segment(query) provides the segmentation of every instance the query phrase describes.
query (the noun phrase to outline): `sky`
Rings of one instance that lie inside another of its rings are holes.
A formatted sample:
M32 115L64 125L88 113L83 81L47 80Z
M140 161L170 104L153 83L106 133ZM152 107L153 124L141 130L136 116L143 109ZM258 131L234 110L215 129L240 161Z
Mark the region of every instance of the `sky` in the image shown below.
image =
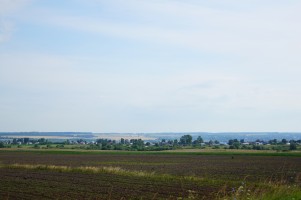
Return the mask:
M301 131L301 2L297 0L244 0L211 0L151 0L67 0L63 1L43 0L0 0L0 131L81 131L104 132L186 132L207 131L211 132L230 131Z

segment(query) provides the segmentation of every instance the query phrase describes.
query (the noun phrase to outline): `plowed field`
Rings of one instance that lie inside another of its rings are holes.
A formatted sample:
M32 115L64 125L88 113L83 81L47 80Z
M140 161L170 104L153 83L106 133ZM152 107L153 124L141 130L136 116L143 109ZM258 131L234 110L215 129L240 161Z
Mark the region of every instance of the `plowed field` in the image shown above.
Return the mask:
M12 152L4 151L0 153L0 197L4 199L142 199L175 199L179 197L187 197L192 195L197 198L212 199L223 187L229 190L243 182L250 184L271 181L285 181L292 184L300 185L301 179L301 157L295 157L269 156L219 155L161 154L107 154L52 154L32 152ZM114 173L108 173L104 171L97 173L90 173L87 171L68 171L64 172L55 170L34 168L30 169L25 167L21 168L17 168L9 167L17 163L22 166L28 165L63 166L73 168L86 166L99 168L106 167L111 167L121 170ZM147 175L142 175L137 172L142 172Z

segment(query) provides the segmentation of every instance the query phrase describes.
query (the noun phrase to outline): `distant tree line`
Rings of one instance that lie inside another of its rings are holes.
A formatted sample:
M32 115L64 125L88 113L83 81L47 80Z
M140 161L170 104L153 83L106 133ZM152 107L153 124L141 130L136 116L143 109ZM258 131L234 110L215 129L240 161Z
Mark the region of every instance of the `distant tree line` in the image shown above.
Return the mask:
M256 141L252 142L246 142L242 139L243 140L234 139L230 139L228 142L229 148L232 149L245 149L262 150L266 150L270 149L279 151L282 150L296 150L298 144L301 144L301 140L289 140L283 139L278 141L277 139L270 140L267 142L257 139ZM271 148L268 146L272 146Z
M289 140L283 139L278 141L277 139L270 140L268 141L258 140L251 142L245 142L244 139L239 140L237 139L231 139L225 144L220 142L216 140L210 140L205 142L201 136L199 136L194 140L192 136L188 134L182 136L178 139L169 140L163 139L155 142L145 141L141 139L126 139L122 138L118 141L109 139L98 139L92 142L88 142L82 139L74 141L67 140L63 142L57 142L53 143L44 138L37 139L23 138L15 138L11 141L9 140L5 142L0 142L0 148L10 147L12 145L18 145L21 149L22 145L33 145L33 148L40 148L41 144L45 148L65 148L65 145L69 145L69 148L73 148L103 150L116 150L139 151L153 151L166 150L186 148L203 148L210 147L214 148L237 149L241 149L264 150L270 149L279 151L288 150L296 150L298 145L301 144L301 140Z

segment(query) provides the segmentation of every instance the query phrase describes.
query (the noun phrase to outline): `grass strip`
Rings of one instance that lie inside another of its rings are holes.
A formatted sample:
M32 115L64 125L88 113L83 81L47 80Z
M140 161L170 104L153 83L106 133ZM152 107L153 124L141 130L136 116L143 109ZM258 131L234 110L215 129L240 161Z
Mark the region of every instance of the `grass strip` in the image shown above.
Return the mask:
M204 152L200 151L201 152L190 152L168 151L132 151L98 150L73 150L55 149L57 150L51 149L52 150L44 149L46 150L34 149L30 150L26 149L27 150L19 149L0 149L0 153L15 152L33 153L44 154L53 154L74 155L87 154L94 155L101 154L124 155L198 155L219 156L223 155L228 156L233 156L231 155L241 156L265 156L296 157L301 157L301 152L267 152L263 151L253 152L255 151L250 152L242 151L244 152L234 151L215 151L213 150L208 152L208 151Z

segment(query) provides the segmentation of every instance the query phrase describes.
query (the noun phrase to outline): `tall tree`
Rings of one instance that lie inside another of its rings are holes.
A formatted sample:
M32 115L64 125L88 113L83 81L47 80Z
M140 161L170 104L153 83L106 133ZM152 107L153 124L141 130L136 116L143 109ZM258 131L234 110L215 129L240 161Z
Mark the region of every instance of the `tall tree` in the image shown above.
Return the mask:
M192 142L192 136L190 135L183 135L180 139L180 144L185 145L190 145Z

